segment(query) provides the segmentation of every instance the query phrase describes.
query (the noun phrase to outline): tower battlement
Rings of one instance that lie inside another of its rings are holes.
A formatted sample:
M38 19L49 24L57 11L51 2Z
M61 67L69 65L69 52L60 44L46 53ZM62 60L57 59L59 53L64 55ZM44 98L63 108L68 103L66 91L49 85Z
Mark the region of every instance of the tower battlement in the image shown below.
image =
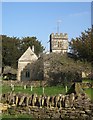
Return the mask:
M59 52L57 53L62 52L63 53L67 52L68 48L68 34L66 33L62 34L64 33L54 33L56 34L52 33L50 36L50 52Z
M68 34L66 33L54 33L56 34L52 33L51 36L53 38L68 38Z

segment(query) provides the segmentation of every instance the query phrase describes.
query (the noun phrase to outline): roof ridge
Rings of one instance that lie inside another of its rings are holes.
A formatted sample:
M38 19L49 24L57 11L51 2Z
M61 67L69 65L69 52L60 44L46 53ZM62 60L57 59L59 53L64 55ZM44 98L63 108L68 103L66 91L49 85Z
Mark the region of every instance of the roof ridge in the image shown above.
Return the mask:
M24 61L22 60L26 61L31 60L32 61L33 60L37 60L38 58L36 54L34 53L30 47L30 45L28 48L19 59L18 61L22 61L20 60Z

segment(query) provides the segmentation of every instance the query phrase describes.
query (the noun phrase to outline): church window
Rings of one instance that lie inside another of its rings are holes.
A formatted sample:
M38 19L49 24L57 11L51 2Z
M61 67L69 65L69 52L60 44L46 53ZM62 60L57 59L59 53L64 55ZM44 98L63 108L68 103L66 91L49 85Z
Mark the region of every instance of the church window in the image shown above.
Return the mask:
M30 76L30 72L28 71L26 71L26 78L29 78Z

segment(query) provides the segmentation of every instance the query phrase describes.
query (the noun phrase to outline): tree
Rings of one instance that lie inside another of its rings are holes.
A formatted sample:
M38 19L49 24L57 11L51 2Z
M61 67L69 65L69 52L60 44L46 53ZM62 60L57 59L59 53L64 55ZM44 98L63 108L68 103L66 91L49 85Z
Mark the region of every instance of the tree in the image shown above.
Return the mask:
M22 53L30 46L31 48L34 44L34 51L36 54L37 55L38 55L43 52L44 48L41 44L42 43L38 40L37 39L36 37L25 37L21 39L23 40L19 41L22 43L20 43L21 47L20 46Z
M73 59L67 56L69 55L65 54L60 55L62 54L60 54L52 53L48 55L47 55L45 59L44 60L44 66L45 70L48 75L48 77L47 78L50 85L55 85L64 83L77 82L81 82L82 80L82 71L91 71L91 66L90 64L86 62L84 63L78 60L79 61L76 61Z
M42 46L40 41L38 41L36 37L28 37L20 38L20 39L16 37L9 37L5 35L1 35L2 39L2 65L3 67L8 66L15 68L17 68L18 60L20 57L26 50L30 45L31 48L33 44L35 48L35 51L34 51L38 56L39 54L39 53L43 52L43 46Z
M86 31L81 33L81 36L77 37L76 39L72 39L70 43L70 45L71 51L70 51L73 55L77 56L75 57L77 58L84 61L92 62L93 60L93 29L89 29Z
M17 68L17 61L20 55L20 51L19 46L20 48L20 43L19 38L13 37L7 37L6 35L2 35L2 64L3 68L5 66L10 66L14 68Z

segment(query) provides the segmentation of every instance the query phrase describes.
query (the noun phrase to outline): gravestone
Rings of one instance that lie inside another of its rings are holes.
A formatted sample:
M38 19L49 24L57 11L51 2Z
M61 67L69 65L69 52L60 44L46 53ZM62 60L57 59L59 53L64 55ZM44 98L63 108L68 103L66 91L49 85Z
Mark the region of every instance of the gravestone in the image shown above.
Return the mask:
M11 89L12 93L14 90L14 86L15 85L11 84Z
M26 85L24 85L24 89L26 89Z
M85 93L80 84L81 83L74 83L68 91L67 94L69 94L73 93L77 95L77 96L81 96L81 94L85 94Z
M31 84L31 92L33 90L33 86Z

